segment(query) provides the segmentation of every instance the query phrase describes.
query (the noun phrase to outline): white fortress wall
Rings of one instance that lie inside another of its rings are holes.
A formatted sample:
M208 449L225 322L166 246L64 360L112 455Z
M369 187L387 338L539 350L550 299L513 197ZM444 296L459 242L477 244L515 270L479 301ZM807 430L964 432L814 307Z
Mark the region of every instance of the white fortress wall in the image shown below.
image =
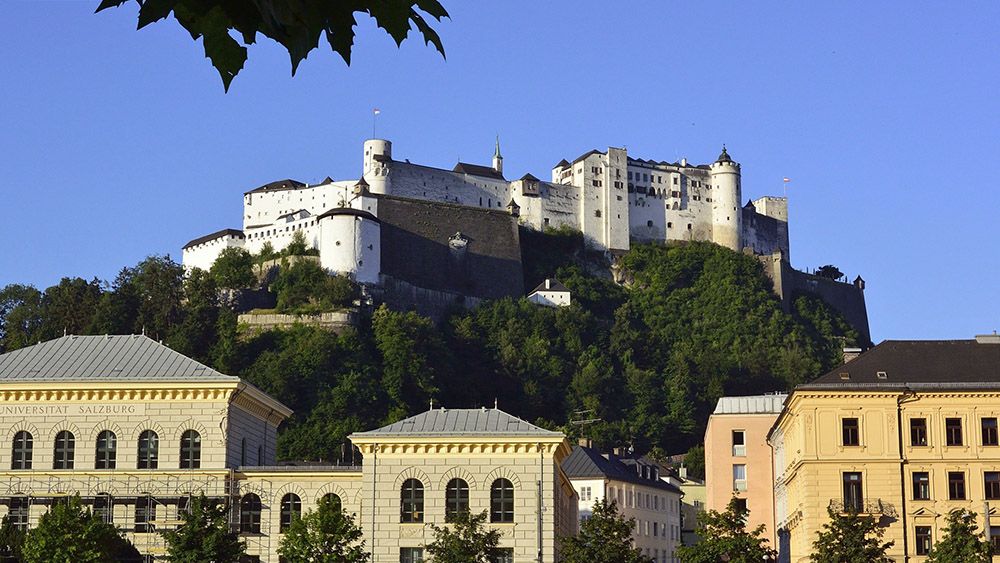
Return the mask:
M231 247L243 248L246 242L242 237L235 234L226 234L214 239L194 245L182 249L182 264L189 269L198 268L208 271L224 248Z
M288 189L278 189L259 191L255 190L244 194L244 230L249 229L255 226L271 224L278 220L279 216L305 209L316 216L331 208L341 206L341 203L350 192L354 181L342 181Z
M320 263L326 269L351 278L360 283L377 283L379 278L381 250L380 245L380 226L377 221L354 213L345 212L340 214L325 215L320 220L320 244L321 254Z

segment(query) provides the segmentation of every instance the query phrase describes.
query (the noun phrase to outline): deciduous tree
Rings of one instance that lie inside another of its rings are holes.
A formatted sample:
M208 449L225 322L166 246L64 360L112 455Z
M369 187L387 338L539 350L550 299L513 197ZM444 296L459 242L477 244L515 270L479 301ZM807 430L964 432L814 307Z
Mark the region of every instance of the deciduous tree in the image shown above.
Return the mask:
M300 518L294 519L282 538L278 553L287 563L367 563L371 558L365 550L362 531L352 515L343 512L339 503L329 497L322 497L315 511L311 510Z
M203 38L205 54L218 71L227 90L232 80L242 68L247 58L247 46L256 42L258 33L281 44L290 54L293 76L299 64L316 47L324 36L331 48L350 64L358 13L367 14L400 45L414 25L427 44L432 44L443 55L444 49L438 34L428 23L425 14L438 21L449 15L437 0L259 0L251 2L234 2L223 0L136 0L139 6L138 29L172 15L194 40ZM127 0L101 0L97 11L125 4Z
M602 499L594 503L591 516L580 524L579 535L560 538L564 563L648 563L649 559L643 556L639 549L633 547L632 531L635 527L635 519L626 519L619 513L615 502Z
M56 502L39 520L38 525L26 534L22 548L22 559L24 563L104 563L108 561L138 561L141 555L113 526L84 508L79 498L74 496L63 502Z
M486 528L487 512L476 514L461 512L451 518L448 524L441 527L431 524L435 540L425 546L434 563L490 563L499 553L500 531Z
M699 514L697 532L702 541L690 546L685 546L678 549L678 556L686 563L717 563L724 561L735 563L756 563L776 558L776 552L767 545L767 540L763 538L765 527L761 525L752 530L747 530L746 526L749 510L734 497L729 502L724 513L711 510Z
M990 544L976 525L976 514L966 509L957 509L947 515L947 526L941 539L934 544L926 561L936 563L949 563L953 562L972 563L988 563L992 561L992 549Z
M853 512L839 513L828 507L827 511L830 519L817 534L817 538L813 543L813 552L809 559L815 563L855 563L861 561L868 563L890 563L894 561L886 555L895 542L883 542L884 529L874 517Z
M189 509L178 514L183 523L175 529L161 532L167 547L168 561L175 563L237 563L245 552L246 546L229 527L226 508L209 500L202 494L189 500Z

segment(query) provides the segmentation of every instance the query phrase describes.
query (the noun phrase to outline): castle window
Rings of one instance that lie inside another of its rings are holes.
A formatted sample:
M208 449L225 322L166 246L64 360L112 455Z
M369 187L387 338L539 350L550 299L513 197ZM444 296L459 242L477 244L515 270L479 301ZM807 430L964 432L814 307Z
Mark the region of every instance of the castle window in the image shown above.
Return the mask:
M20 431L15 434L12 447L12 455L11 470L24 470L31 469L32 463L32 456L33 442L32 435L28 432L24 431Z
M946 418L945 422L946 430L946 445L951 446L963 446L961 418Z
M691 231L692 229L692 224L688 223L690 224L687 224L687 230Z
M499 478L494 481L491 487L491 516L490 521L496 523L512 523L514 520L514 490L510 481L504 478Z
M467 482L461 478L456 478L449 481L446 488L446 521L451 521L459 515L469 512L469 488Z
M653 221L651 220L647 220L647 227L652 227L653 225Z
M201 439L199 433L193 430L188 430L183 433L181 438L180 461L180 469L200 469Z
M291 525L294 520L300 518L301 514L301 499L295 493L288 493L282 497L280 508L280 518L279 529L281 533L285 532Z
M240 533L246 533L259 534L261 521L261 502L260 497L252 493L248 493L241 498L240 505Z
M140 495L136 500L134 518L134 532L141 533L147 533L155 531L152 523L156 518L156 505L153 499L148 495Z
M144 430L139 437L138 446L137 469L156 469L158 464L158 436L153 430Z
M595 210L595 217L601 218L601 210L597 209L599 210Z
M669 229L672 228L672 222L668 222L667 224L667 228Z
M73 434L68 431L60 431L56 436L54 448L53 469L73 469L74 464L75 442Z
M673 177L673 183L674 185L678 185L678 177L674 176L676 177Z
M402 484L401 495L401 511L400 522L405 523L418 523L423 522L424 502L424 491L422 483L416 479L408 479Z
M15 496L10 498L9 508L7 516L12 528L23 531L28 529L30 504L28 496Z
M110 431L106 430L99 433L96 446L95 465L95 469L115 469L116 465L116 456L117 444L116 435Z
M338 512L342 510L342 500L337 494L333 493L327 493L321 498L321 502L329 503L334 510L338 511Z

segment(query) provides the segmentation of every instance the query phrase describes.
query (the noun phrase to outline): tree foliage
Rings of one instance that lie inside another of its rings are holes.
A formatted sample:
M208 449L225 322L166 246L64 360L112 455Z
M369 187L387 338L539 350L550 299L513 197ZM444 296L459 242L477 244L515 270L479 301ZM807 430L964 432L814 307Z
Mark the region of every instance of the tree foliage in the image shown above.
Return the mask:
M57 502L40 518L37 526L27 532L21 550L22 562L27 563L103 563L109 561L138 561L141 557L137 550L113 526L83 507L79 497L75 496L63 502Z
M988 563L992 561L992 547L976 524L976 513L966 509L958 509L949 513L946 518L947 525L940 540L934 544L927 559L928 562L939 563L961 562L966 563Z
M500 531L486 527L487 511L476 514L460 512L450 518L449 523L441 527L430 524L435 539L424 547L435 563L489 563L499 556L498 546L501 538Z
M735 563L755 563L776 558L777 552L767 545L767 540L763 538L765 526L761 525L752 530L747 530L745 525L750 511L733 496L724 512L710 510L699 514L697 532L702 541L690 546L685 546L678 549L678 557L687 563L717 563L723 561Z
M258 33L275 41L289 52L293 76L300 64L324 37L332 49L349 65L355 38L356 14L368 14L399 46L414 26L427 44L432 44L444 56L444 48L439 36L429 23L427 15L438 21L449 15L438 0L259 0L252 2L234 2L223 0L135 0L139 6L138 29L173 15L176 20L195 40L202 38L205 54L219 73L226 91L247 60L247 46L256 43ZM124 5L127 0L101 0L96 11Z
M362 531L352 515L343 512L339 504L331 498L322 497L316 509L299 518L294 519L282 538L278 551L280 558L291 563L367 563L371 558L365 550Z
M594 503L591 517L580 524L579 535L560 538L564 563L646 563L650 560L643 556L640 549L633 547L632 532L635 527L635 519L626 519L619 513L615 502L602 499Z
M708 418L719 396L784 390L833 368L840 360L840 347L856 343L857 334L838 312L813 294L796 294L792 312L783 311L757 259L711 244L637 245L614 266L625 285L614 284L604 258L585 251L579 233L528 234L524 244L525 276L550 276L553 270L574 293L574 305L560 308L539 307L522 298L488 301L471 310L458 310L437 322L413 313L382 308L360 316L356 328L339 334L302 326L238 338L236 313L220 295L217 272L187 271L168 257L152 256L121 270L111 283L70 277L43 291L17 283L0 289L0 349L8 351L62 335L64 326L84 334L146 334L225 373L244 377L296 411L279 434L279 458L351 461L354 451L345 441L349 434L424 411L430 402L455 407L499 406L515 415L548 428L560 428L574 439L584 434L598 446L631 446L635 452L681 453L699 444ZM351 304L358 288L346 278L331 276L310 258L284 258L273 286L285 311L311 312ZM597 421L585 426L568 424L579 417ZM696 450L689 468L697 475ZM554 252L535 252L536 245Z
M253 257L247 250L236 247L227 247L221 251L211 267L210 272L216 283L219 287L234 290L252 287L256 280L253 270Z
M213 503L202 494L189 500L189 510L178 513L182 522L175 530L166 530L161 533L167 548L168 560L174 563L201 563L210 561L214 563L237 563L245 552L245 546L236 533L231 531L228 524L226 507Z
M818 537L813 543L813 552L809 559L815 563L852 563L860 561L875 563L891 563L892 559L887 556L887 551L894 545L894 541L882 542L885 530L873 516L860 515L856 512L839 513L828 507L827 511L830 519L817 533Z
M0 523L0 562L5 563L20 563L23 559L22 549L27 531L13 525L8 515L3 517Z
M815 275L827 278L836 280L842 278L844 274L843 274L839 268L833 265L828 264L820 267L816 270Z

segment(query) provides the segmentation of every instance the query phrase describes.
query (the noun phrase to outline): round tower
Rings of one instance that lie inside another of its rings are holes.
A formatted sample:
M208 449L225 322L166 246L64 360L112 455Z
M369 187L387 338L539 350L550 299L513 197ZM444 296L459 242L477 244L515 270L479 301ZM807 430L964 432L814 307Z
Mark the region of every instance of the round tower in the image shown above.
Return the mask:
M388 175L389 168L388 163L392 160L391 141L379 139L370 139L365 141L364 148L363 178L368 184L370 193L385 194L389 193L390 187L390 181Z
M711 164L713 242L739 252L742 248L742 212L740 208L741 196L740 165L732 160L724 145L722 151L717 160Z

